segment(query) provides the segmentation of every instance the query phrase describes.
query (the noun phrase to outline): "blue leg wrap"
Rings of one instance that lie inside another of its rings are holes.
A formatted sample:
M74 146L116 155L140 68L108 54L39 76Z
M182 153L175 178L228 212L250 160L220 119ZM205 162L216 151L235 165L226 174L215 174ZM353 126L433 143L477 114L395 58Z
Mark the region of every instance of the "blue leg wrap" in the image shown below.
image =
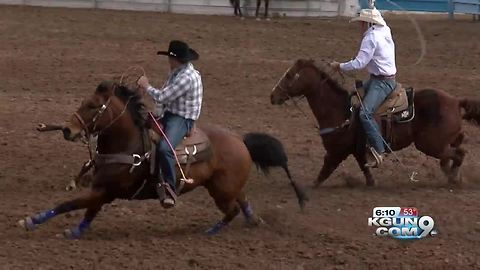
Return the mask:
M216 224L206 231L206 234L211 236L214 235L220 231L226 224L225 222L221 221L217 223Z
M253 211L249 203L247 203L242 205L241 204L241 209L244 216L248 221L253 215Z
M35 225L41 224L45 222L51 218L57 215L56 214L56 213L54 209L39 213L32 217L32 220Z
M79 225L71 229L69 229L65 230L64 235L67 238L72 239L76 239L80 238L83 233L89 226L91 222L84 219Z

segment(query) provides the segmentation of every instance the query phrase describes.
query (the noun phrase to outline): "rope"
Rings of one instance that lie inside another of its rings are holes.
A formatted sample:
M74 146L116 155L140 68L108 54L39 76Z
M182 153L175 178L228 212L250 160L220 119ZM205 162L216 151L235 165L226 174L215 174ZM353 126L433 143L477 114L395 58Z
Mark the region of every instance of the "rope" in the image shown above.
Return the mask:
M180 164L178 157L174 148L166 135L151 112L148 112L149 115L153 120L155 124L160 131L162 135L166 141L174 155L176 162L181 173L182 177L181 181L184 181L188 183L193 183L193 179L190 179L186 177L184 172ZM129 67L128 67L122 74L120 78L119 84L122 85L124 81L123 81L125 77L129 77L127 76L129 75L125 76L129 71L133 70L138 69L141 71L142 75L141 75L137 78L135 82L142 76L146 75L145 69L141 66L137 65L133 65Z
M119 85L123 85L124 81L124 78L128 78L130 76L126 73L132 70L139 69L141 71L142 75L138 76L134 83L136 83L141 76L145 76L146 74L145 70L142 66L138 65L131 65L133 66L129 66L122 74L119 81Z
M417 65L421 62L426 54L427 49L426 46L426 40L423 34L422 33L420 28L417 22L408 12L408 10L405 9L396 3L390 0L384 0L391 4L403 11L407 12L405 15L410 21L413 24L418 36L420 43L421 49L421 53L419 57L415 63L411 65L403 66L404 67L416 66Z
M376 120L371 119L369 115L365 114L367 118L368 122L371 126L375 130L382 140L382 141L386 146L390 152L400 164L404 170L410 172L410 171L402 161L398 155L394 152L390 146L383 137L379 130L371 123ZM419 174L415 171L414 171L409 175L409 180L412 182L417 182L420 180L415 179L415 176ZM360 97L358 90L354 84L354 88L356 92L360 102L362 109L365 110L364 106L363 101Z
M174 148L166 135L151 112L149 112L149 115L153 120L156 126L160 131L162 135L166 141L174 155L175 159L183 178L181 180L186 182L189 183L193 183L193 179L186 178L186 177L180 164L178 157Z

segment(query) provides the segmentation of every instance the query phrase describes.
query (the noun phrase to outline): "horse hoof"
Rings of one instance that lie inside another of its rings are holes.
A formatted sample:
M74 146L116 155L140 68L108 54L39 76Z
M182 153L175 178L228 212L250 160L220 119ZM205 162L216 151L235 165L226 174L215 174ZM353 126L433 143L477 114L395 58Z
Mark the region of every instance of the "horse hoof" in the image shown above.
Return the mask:
M18 221L19 226L24 228L24 229L28 231L32 231L37 228L33 221L30 217L25 217L27 218Z
M206 235L211 236L212 236L218 233L225 225L223 222L220 222L216 224L206 231L205 232Z
M205 232L206 235L208 236L212 236L216 234L221 230L213 227L211 228L206 231Z
M72 229L66 229L63 234L66 239L78 239L80 238L82 233L81 232L78 228L74 228Z
M70 185L67 185L65 189L67 190L65 191L72 191L76 189L76 188L75 184L71 185L73 184L68 184Z
M265 224L265 221L261 218L257 216L253 217L252 217L248 219L247 220L247 224L251 227L257 227L261 225Z
M306 200L299 200L298 204L299 203L300 210L303 211L304 211L306 203L306 201L308 201L308 199Z
M45 130L47 126L43 123L39 123L37 127L37 130L40 131L44 131Z

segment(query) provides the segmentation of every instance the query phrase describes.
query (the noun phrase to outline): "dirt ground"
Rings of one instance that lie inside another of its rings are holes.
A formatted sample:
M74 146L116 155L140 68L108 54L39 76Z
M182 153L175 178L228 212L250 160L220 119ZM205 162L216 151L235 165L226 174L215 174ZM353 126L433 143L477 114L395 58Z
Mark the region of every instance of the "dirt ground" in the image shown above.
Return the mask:
M70 241L55 236L81 220L83 211L55 218L36 231L27 233L15 224L18 219L52 207L85 191L66 192L64 187L87 157L86 149L79 143L66 142L59 133L41 134L34 130L38 122L62 123L100 81L122 73L129 65L143 65L154 84L161 84L167 71L166 59L155 56L156 51L167 47L170 39L186 39L202 56L196 67L202 72L205 88L204 106L201 121L225 126L241 134L251 131L267 132L284 141L294 177L308 188L322 166L324 153L320 138L313 127L313 117L306 118L291 106L275 107L270 105L269 92L284 71L298 58L346 60L354 55L360 37L356 26L343 19L281 19L268 22L249 19L242 21L232 17L174 15L157 13L0 6L0 198L0 269L295 269L480 269L480 216L478 202L480 195L480 129L465 123L468 153L463 168L463 186L456 188L448 187L436 161L411 148L398 152L409 170L402 170L398 163L389 160L382 169L374 171L378 186L370 189L364 186L364 179L353 158L347 159L321 189L309 191L310 200L304 213L300 213L292 191L283 172L277 169L267 178L253 171L245 189L255 211L267 222L259 228L248 228L240 216L216 237L206 237L202 232L222 217L205 190L201 188L181 198L181 202L175 210L164 211L156 201L118 201L104 208L83 240ZM388 18L396 40L400 82L417 88L430 87L439 88L459 96L478 96L480 88L480 24L461 18L451 23L444 17L416 17L427 43L426 55L420 64L412 66L420 55L420 44L413 25L401 15ZM374 206L416 206L422 215L431 215L439 232L437 236L415 241L402 241L372 236L373 229L366 224ZM408 174L417 170L419 182L409 183Z

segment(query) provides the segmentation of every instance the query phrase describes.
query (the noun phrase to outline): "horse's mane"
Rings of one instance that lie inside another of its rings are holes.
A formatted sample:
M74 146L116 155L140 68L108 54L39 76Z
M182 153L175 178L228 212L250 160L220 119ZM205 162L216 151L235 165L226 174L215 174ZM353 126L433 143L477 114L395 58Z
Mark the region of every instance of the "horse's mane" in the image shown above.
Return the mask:
M134 123L138 128L142 129L146 126L147 113L146 106L144 102L142 97L133 90L124 85L120 85L114 82L110 81L103 81L97 88L97 92L104 92L109 90L113 88L114 90L113 94L121 100L125 104L128 102L127 108L131 116Z
M347 89L351 88L354 83L353 79L345 77L339 72L334 69L328 64L324 61L316 62L313 60L306 61L306 65L310 66L316 70L322 78L326 79L326 83L329 83L332 88L341 94L348 95L351 93Z

